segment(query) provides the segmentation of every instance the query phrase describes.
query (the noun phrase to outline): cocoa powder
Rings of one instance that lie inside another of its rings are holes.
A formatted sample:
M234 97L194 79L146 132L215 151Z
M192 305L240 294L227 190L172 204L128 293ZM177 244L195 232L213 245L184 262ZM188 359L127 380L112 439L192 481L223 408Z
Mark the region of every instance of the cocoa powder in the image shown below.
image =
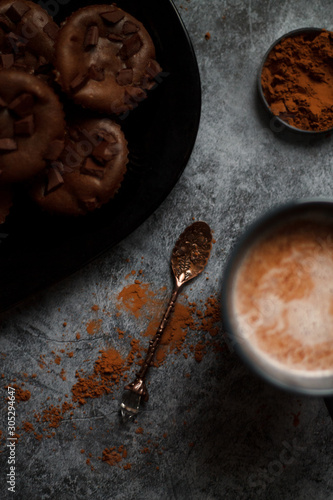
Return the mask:
M322 131L333 127L333 33L324 30L319 32L299 34L285 38L273 48L268 56L263 68L261 78L261 83L264 95L274 115L278 116L284 121L295 127L303 130Z
M155 335L168 298L166 287L155 291L150 284L137 279L135 271L129 277L134 283L125 285L115 298L115 304L118 316L128 315L147 323L147 328L140 339L134 338L123 329L117 328L116 333L125 348L121 354L112 344L100 350L91 370L84 370L82 366L77 366L74 383L69 394L64 394L65 401L60 397L58 403L49 401L49 396L41 407L33 413L34 422L25 420L20 431L33 434L37 440L54 438L60 425L75 418L75 413L91 400L110 394L123 385L128 377L132 364L140 365L147 350L149 338ZM164 363L169 352L176 355L182 352L200 362L208 351L209 346L213 347L217 341L210 340L216 336L220 319L219 303L216 297L212 296L201 302L199 307L196 303L189 303L186 295L182 294L174 310L164 336L154 364L157 367ZM68 347L51 352L52 358L42 353L39 358L40 370L48 371L49 366L53 364L57 376L65 381L68 359L75 366L77 362L73 350L73 344L81 339L81 334L77 331L73 343L69 342ZM126 470L131 469L131 463L125 462L127 451L124 447L111 446L103 450L101 461L112 466L119 466ZM107 308L103 312L96 303L91 309L94 317L85 324L88 337L100 329L104 318L98 316L110 314ZM27 401L31 396L31 392L16 386L19 401ZM198 344L192 348L187 339L190 331L198 334ZM150 453L158 447L158 443L148 443L141 453ZM93 470L92 461L93 457L90 453L84 462ZM136 434L141 438L144 433L142 427L137 427ZM29 376L25 374L25 380L39 378L36 374ZM73 421L74 431L76 426ZM77 438L74 432L73 438Z

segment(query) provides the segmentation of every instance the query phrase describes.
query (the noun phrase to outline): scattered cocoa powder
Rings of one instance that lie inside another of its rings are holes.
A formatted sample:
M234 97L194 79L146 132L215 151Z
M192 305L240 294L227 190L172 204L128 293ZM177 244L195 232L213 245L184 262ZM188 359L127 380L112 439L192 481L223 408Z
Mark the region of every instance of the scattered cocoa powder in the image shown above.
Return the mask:
M48 427L57 428L60 424L63 419L63 417L59 408L53 405L50 406L50 407L43 410L42 421L43 422L48 422Z
M58 365L60 365L61 360L60 356L56 356L54 360L54 362Z
M77 382L72 388L73 401L81 404L85 404L87 398L95 398L112 392L112 389L115 384L119 384L121 378L133 363L139 343L134 338L131 342L131 349L126 359L123 359L117 350L110 348L104 351L100 350L100 355L95 363L93 373L87 376L81 375L77 370L76 374Z
M40 356L39 360L40 359L39 363L38 363L40 368L43 369L45 368L46 364L44 359L44 355L40 355Z
M201 341L199 342L198 342L194 349L194 353L195 359L197 362L201 362L206 351L205 350L205 346Z
M25 422L22 422L22 429L26 432L34 432L34 427L32 423L27 421L23 421Z
M202 330L209 333L213 338L217 335L219 331L219 324L221 321L221 313L219 301L213 295L207 298L205 305L205 310L202 318L201 325Z
M41 408L40 412L35 412L34 417L37 425L44 428L37 434L32 423L26 421L23 426L23 431L34 433L36 439L55 437L55 430L62 424L65 414L72 418L76 409L87 403L89 399L98 398L107 394L112 394L115 388L125 381L132 364L140 365L147 350L149 337L155 335L157 329L168 299L168 292L165 287L154 292L150 284L135 279L133 283L125 286L116 298L116 307L119 314L131 314L135 317L147 322L147 328L141 340L133 338L129 335L125 337L126 331L117 329L119 339L125 338L129 345L129 350L127 356L122 355L112 346L100 350L92 369L88 372L77 366L76 381L72 388L72 402L65 401L61 405L61 397L58 405L52 404ZM183 352L186 358L191 353L197 361L201 360L208 350L209 346L216 350L222 344L210 339L218 334L220 318L220 309L218 301L214 296L209 297L205 302L201 301L200 306L195 303L189 303L186 295L182 294L177 302L170 320L165 331L155 362L155 366L161 365L169 352L176 354ZM127 451L124 446L105 448L100 459L110 465L117 465L126 470L131 468L131 464L119 465L127 457ZM93 319L86 326L88 334L92 335L101 328L102 319ZM191 349L187 339L189 330L200 335L197 345ZM151 443L149 439L148 445L140 451L144 454L154 452L161 454L161 450L157 451L158 443ZM29 399L31 393L20 388L19 399L24 400ZM63 358L53 352L55 364L61 365ZM46 368L45 355L40 355L40 368ZM74 352L63 349L59 352L66 353L69 358L74 358ZM134 431L138 434L143 434L143 428L139 427ZM60 376L65 380L65 369L61 368ZM93 469L90 462L91 453L86 462ZM81 336L77 331L75 339L80 340ZM135 275L135 271L131 273L132 280ZM167 433L163 433L163 437L167 438ZM94 311L98 312L97 306Z
M148 302L149 298L153 298L153 292L149 290L149 284L134 283L123 288L123 290L119 293L118 298L117 308L120 310L122 306L133 314L137 318L139 317L142 309Z
M30 399L31 395L30 391L28 390L24 390L16 384L12 384L11 387L15 388L15 401L18 403L23 401L27 401Z
M22 424L22 430L28 433L33 433L35 438L39 441L43 438L42 434L38 434L35 430L34 426L31 422L25 421L23 421Z
M110 448L106 448L103 450L102 457L102 461L106 462L107 463L111 466L117 465L120 462L125 458L127 457L127 452L123 445L119 446L118 451L117 451L115 446ZM126 467L129 468L131 467Z
M194 330L196 329L194 320L190 308L180 302L175 304L175 305L172 317L167 325L160 344L162 351L160 351L160 355L156 358L158 362L160 361L164 361L166 347L169 350L180 351L182 347L186 337L188 329ZM145 335L148 336L154 336L159 325L159 319L153 319L148 326Z
M86 329L88 334L92 335L96 333L100 330L102 322L101 318L97 320L92 320L86 325Z
M116 330L118 334L118 338L121 339L125 338L124 337L125 332L121 330L118 328Z

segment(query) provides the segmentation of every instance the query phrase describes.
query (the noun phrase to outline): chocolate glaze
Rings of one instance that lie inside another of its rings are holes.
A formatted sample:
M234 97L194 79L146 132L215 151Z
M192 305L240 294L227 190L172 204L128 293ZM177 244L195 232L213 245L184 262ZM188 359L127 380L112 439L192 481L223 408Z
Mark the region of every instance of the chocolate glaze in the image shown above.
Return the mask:
M82 215L94 210L114 197L120 186L126 171L128 156L127 142L119 125L109 119L87 119L73 123L69 129L65 147L58 161L50 161L47 168L33 181L30 192L32 197L42 208L51 213L71 215Z
M57 80L64 92L72 98L76 104L105 113L120 114L136 107L138 103L146 97L146 90L150 89L155 84L154 77L162 70L155 59L155 49L150 36L142 24L136 19L114 5L95 5L83 8L77 11L66 20L57 37L55 61Z

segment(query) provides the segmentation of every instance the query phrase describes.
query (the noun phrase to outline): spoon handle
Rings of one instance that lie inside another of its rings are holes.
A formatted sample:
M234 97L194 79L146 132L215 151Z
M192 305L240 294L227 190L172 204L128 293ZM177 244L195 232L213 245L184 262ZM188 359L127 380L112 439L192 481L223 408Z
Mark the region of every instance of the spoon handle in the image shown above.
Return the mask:
M169 303L156 333L151 341L144 361L133 382L125 386L125 390L123 394L120 410L124 421L132 419L138 413L141 400L148 401L148 392L145 383L145 377L151 365L160 342L168 320L179 293L180 288L187 282L195 277L202 272L206 265L209 257L212 246L212 233L210 227L205 222L199 221L194 223L187 227L183 233L179 236L172 253L171 264L175 280L175 285Z
M165 312L155 335L149 343L149 347L146 356L142 365L133 382L125 386L125 390L131 391L141 396L145 400L143 401L148 401L149 397L147 389L144 380L154 358L157 349L159 345L166 326L178 296L181 286L177 284L174 287L172 294Z
M141 368L137 375L141 378L145 378L147 372L152 362L160 342L166 326L173 308L177 299L179 292L180 288L179 286L175 286L167 307L156 333L152 340L149 343L149 347L145 359Z

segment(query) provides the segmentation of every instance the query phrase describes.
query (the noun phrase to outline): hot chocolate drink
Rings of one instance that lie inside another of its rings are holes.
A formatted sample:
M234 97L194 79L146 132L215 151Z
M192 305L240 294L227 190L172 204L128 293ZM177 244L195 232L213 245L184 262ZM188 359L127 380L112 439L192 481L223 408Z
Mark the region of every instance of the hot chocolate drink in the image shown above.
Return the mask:
M286 223L278 228L267 232L253 244L244 254L233 281L231 307L231 323L242 350L256 363L275 370L313 377L329 376L333 374L333 222L301 220Z

